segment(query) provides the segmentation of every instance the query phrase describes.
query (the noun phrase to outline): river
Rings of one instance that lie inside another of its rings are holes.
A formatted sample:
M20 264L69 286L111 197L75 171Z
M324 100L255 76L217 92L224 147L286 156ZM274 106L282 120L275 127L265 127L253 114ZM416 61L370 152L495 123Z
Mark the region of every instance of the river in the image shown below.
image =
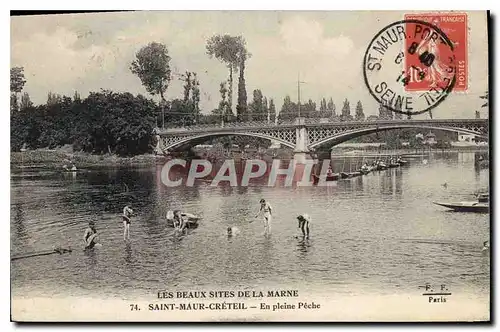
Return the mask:
M463 293L488 304L490 291L490 256L482 250L484 240L489 240L489 214L449 212L431 202L468 200L476 190L489 188L489 170L474 167L474 152L444 152L408 158L409 164L402 167L376 172L360 177L333 182L324 187L270 187L255 183L248 187L212 186L206 181L199 181L192 187L167 188L161 184L161 164L151 168L93 169L73 175L47 170L13 170L11 176L11 255L52 248L57 245L74 248L73 253L27 258L11 262L12 297L46 296L55 298L64 296L133 299L140 297L153 298L159 289L218 289L233 288L250 289L280 287L313 289L339 295L369 293L384 295L420 292L418 287L425 284L445 284L455 293ZM170 209L180 209L203 217L200 226L182 238L174 236L163 218ZM90 219L96 222L103 247L85 253L82 248L83 233ZM272 205L274 213L271 237L264 237L262 223L254 218L263 197ZM125 204L131 204L137 213L131 223L131 241L124 241L121 213ZM299 233L296 216L307 212L312 218L310 239L306 241L296 238ZM335 171L361 160L336 156L333 161ZM237 227L241 233L229 239L225 233L228 226Z

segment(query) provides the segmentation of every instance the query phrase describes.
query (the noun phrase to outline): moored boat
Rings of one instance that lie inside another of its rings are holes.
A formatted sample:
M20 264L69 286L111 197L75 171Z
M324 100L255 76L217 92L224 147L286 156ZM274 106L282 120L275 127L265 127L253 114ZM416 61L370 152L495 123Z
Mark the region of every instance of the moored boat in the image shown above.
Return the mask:
M378 162L376 166L376 170L384 170L388 168L388 167L384 162L380 161L381 162Z
M344 179L352 177L351 173L344 172L340 172L340 178Z
M489 213L489 194L482 193L477 195L477 201L448 202L433 202L434 204L449 208L455 211L460 212L468 212Z
M331 174L327 174L325 180L328 181L336 181L339 179L340 175L338 173L335 173ZM319 183L320 177L319 175L313 174L313 183L315 184Z
M476 202L470 201L472 202L452 202L448 203L440 202L433 202L434 204L442 206L453 210L459 212L471 212L488 213L489 211L489 203Z

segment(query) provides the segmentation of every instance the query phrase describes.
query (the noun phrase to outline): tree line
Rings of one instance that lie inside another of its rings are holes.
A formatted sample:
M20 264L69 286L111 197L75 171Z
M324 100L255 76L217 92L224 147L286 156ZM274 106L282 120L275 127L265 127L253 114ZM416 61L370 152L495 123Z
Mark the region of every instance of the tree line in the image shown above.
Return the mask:
M70 97L48 92L46 103L35 106L27 92L22 93L26 82L22 66L11 68L10 76L11 104L11 149L17 151L24 147L33 149L44 147L54 148L70 143L77 150L93 153L111 153L121 155L133 155L152 151L154 127L191 125L238 121L267 121L271 123L281 120L288 120L299 116L313 118L327 118L333 121L365 120L362 102L357 102L353 117L349 101L345 99L342 109L337 114L335 105L332 99L321 98L318 109L316 103L309 99L305 104L292 102L290 96L285 96L281 110L277 112L274 99L266 95L259 89L254 89L248 102L245 78L245 66L251 55L242 36L212 35L205 44L207 56L225 64L228 70L228 76L219 86L220 100L218 106L207 114L200 110L200 83L197 73L187 70L182 74L172 72L170 55L166 46L160 43L152 42L139 49L129 67L130 71L138 77L150 97L128 93L119 93L108 90L92 92L85 98L81 98L77 91ZM181 98L167 98L167 91L175 75L183 84L183 94ZM236 108L233 112L233 88L235 75L238 77ZM379 113L379 118L388 118L391 111Z

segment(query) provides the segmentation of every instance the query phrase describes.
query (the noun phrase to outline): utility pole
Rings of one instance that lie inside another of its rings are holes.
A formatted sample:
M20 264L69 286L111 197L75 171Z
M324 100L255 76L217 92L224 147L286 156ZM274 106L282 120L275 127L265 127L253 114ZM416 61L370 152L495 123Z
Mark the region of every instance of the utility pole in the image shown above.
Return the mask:
M300 79L300 73L298 73L297 87L298 91L298 117L300 117L300 84L304 83L306 82L301 82Z

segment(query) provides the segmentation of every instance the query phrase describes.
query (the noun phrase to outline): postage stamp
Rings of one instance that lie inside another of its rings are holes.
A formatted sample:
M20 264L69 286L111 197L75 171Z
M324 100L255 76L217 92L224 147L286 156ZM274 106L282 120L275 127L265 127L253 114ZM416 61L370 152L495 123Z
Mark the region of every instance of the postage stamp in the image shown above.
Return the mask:
M424 21L409 19L391 23L378 32L367 47L363 64L363 72L366 85L370 93L379 103L384 105L393 112L414 115L428 112L443 102L452 91L456 82L456 59L454 45L445 33L435 25ZM425 89L422 82L419 89L408 89L407 86L423 81L428 82Z
M456 82L453 91L467 91L468 87L468 46L467 13L425 13L421 14L405 14L405 20L420 20L431 24L439 28L450 40L453 46L453 54L456 67ZM406 40L405 51L405 68L406 72L410 73L410 79L408 83L405 87L407 91L426 91L431 88L443 73L443 68L440 67L439 60L447 52L447 48L444 44L438 43L429 47L433 50L427 50L428 54L424 54L425 50L420 51L423 45L416 45L415 52L419 53L419 57L411 56L412 47L413 41ZM424 58L432 65L428 66L424 62L420 61L420 57ZM430 33L430 29L423 31L423 33Z

